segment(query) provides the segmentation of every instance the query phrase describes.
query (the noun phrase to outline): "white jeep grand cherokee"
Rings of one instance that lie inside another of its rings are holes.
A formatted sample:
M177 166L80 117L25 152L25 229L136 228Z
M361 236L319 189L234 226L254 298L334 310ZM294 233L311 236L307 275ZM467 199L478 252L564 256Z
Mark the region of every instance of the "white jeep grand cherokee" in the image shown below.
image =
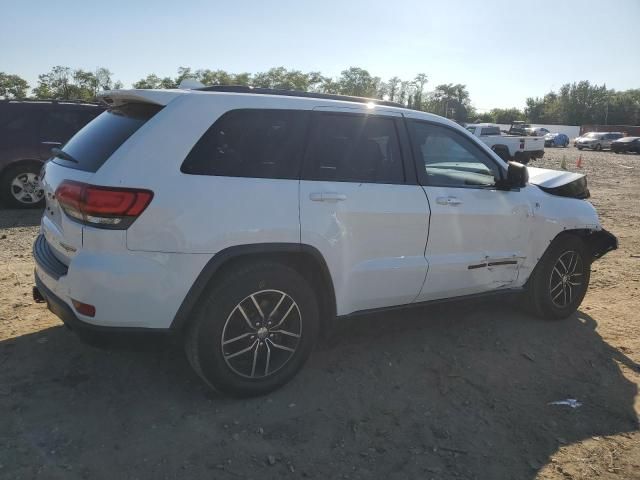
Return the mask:
M582 175L531 168L504 161L460 126L443 118L380 101L338 96L221 86L192 90L124 90L107 92L103 99L111 108L87 125L51 158L42 171L46 207L34 249L36 263L34 297L47 302L50 309L81 336L110 331L172 331L182 334L191 365L211 387L237 395L257 395L271 391L291 379L305 362L321 332L337 317L440 300L491 294L520 293L535 314L548 318L565 318L577 309L587 291L591 261L618 247L615 237L601 228Z

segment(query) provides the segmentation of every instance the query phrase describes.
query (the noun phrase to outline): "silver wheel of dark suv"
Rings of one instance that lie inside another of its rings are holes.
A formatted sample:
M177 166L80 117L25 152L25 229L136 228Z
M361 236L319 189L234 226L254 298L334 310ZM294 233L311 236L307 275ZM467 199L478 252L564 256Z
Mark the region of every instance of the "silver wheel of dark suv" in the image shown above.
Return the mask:
M44 206L44 191L39 180L40 164L33 162L25 162L8 167L0 179L0 193L5 205L11 208L37 208Z

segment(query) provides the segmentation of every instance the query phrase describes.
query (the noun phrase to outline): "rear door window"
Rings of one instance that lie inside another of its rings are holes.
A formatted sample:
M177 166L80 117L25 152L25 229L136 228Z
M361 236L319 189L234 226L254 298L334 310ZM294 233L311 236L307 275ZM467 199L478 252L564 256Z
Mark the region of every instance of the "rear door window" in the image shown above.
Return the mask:
M239 109L226 112L209 128L192 149L181 166L181 171L186 174L220 176L285 179L298 179L308 120L309 112L305 111L270 109Z
M500 131L499 127L483 127L481 131L481 136L485 136L500 135Z
M305 158L302 178L308 180L401 184L405 182L405 178L398 136L394 119L390 117L352 114L317 113L314 117L311 136Z
M76 159L78 164L58 157L54 157L54 162L69 168L92 172L96 172L119 147L163 107L155 105L138 103L134 103L112 108L98 116L75 135L63 147L64 152Z

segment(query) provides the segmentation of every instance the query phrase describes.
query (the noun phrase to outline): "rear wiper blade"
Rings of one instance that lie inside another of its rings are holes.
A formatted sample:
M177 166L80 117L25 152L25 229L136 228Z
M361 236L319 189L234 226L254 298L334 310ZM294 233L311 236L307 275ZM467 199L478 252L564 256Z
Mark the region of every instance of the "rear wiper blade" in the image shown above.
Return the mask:
M51 148L51 152L55 158L56 157L75 163L79 163L79 161L69 154L65 152L61 149L57 147Z

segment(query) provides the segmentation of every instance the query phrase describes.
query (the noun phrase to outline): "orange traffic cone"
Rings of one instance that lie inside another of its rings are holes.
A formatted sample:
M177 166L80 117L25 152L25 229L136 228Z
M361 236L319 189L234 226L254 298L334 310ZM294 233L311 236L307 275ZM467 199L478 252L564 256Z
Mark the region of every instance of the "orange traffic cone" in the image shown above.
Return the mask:
M582 168L582 155L579 155L579 156L576 162L576 167L578 168Z

